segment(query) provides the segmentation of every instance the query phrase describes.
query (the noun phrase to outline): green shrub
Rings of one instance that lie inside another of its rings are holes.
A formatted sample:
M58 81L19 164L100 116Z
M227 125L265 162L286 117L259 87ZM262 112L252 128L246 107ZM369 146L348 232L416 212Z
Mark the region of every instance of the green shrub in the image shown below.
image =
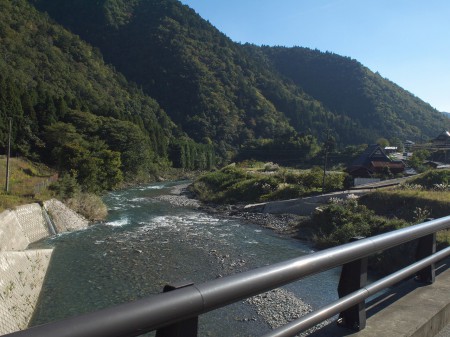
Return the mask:
M344 184L346 177L347 176L343 173L327 173L326 177L325 178L325 190L328 191L342 190L344 188Z
M309 171L303 175L302 174L302 179L301 183L308 189L321 187L322 186L323 176L323 172L321 168L316 166L317 167L314 167Z
M68 199L73 197L81 191L81 187L79 185L77 181L77 175L74 171L71 174L67 173L62 176L59 180L51 185L49 189L53 191L59 199L64 200Z
M208 202L226 202L230 203L241 202L254 202L298 198L317 192L322 187L323 171L318 167L308 171L296 171L277 168L276 172L272 171L256 172L252 170L245 169L232 164L220 170L204 174L193 183L191 191L195 193L200 200ZM344 184L345 174L341 173L328 173L326 181L326 187L328 191L342 189Z
M282 200L298 198L304 196L306 193L304 188L300 185L284 184L280 184L276 190L263 197L263 201L268 200Z
M315 232L315 236L314 240L319 247L327 247L334 246L346 243L353 237L360 236L368 237L403 227L408 225L408 223L399 219L392 220L378 216L364 205L360 205L356 200L348 200L338 203L332 203L317 210L313 215L311 219Z
M223 200L225 194L229 188L238 182L244 180L249 175L243 170L235 167L235 165L229 165L220 170L204 174L194 182L190 188L191 191L196 194L199 199L206 202L219 202Z
M416 178L410 180L409 183L411 184L415 184L420 185L427 189L432 189L436 185L442 184L445 185L449 185L450 183L450 170L432 170L423 174Z
M280 171L278 175L277 175L284 183L302 185L303 183L303 177L306 173L302 173L293 171L282 170L284 171Z

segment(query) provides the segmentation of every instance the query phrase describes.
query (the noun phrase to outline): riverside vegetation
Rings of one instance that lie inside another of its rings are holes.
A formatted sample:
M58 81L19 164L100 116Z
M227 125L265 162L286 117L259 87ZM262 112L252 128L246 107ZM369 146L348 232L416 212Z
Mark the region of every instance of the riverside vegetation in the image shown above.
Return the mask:
M398 187L385 189L369 193L361 198L331 199L329 204L321 207L314 212L309 219L298 224L299 229L310 231L312 239L318 247L323 248L346 243L351 237L362 236L372 236L422 222L427 218L436 218L450 215L450 170L427 171L427 172L411 179L406 183ZM298 170L281 168L273 164L253 163L252 166L232 165L215 172L207 173L196 180L190 188L200 200L211 203L226 203L257 202L282 199L297 198L321 192L323 171L318 168L307 170ZM326 174L326 191L342 190L345 182L345 174L341 172ZM450 245L450 236L447 230L438 234L439 245Z
M328 204L318 207L310 217L284 218L264 218L262 222L267 227L277 229L278 225L266 224L267 221L275 223L280 220L294 228L282 229L282 233L293 235L311 241L317 248L322 249L347 243L352 237L369 237L423 222L428 218L436 218L450 215L450 170L432 170L422 174L397 187L384 189L369 193L359 198L350 194L347 199L331 198ZM285 169L272 164L254 163L250 166L232 165L215 172L205 174L194 182L190 189L202 200L211 203L228 203L253 202L302 197L321 192L323 172L319 169L303 170ZM369 257L370 268L380 274L388 274L415 261L415 241ZM326 175L326 184L328 191L342 189L345 181L345 173L335 173ZM437 232L438 249L450 245L450 231ZM259 219L245 213L241 210L230 213L247 217L253 221Z
M0 195L0 212L6 209L22 204L30 203L42 200L49 199L51 196L50 192L47 187L56 179L55 172L43 164L37 164L25 159L13 158L10 159L10 168L9 193L5 192L6 179L5 181L6 171L6 156L0 156L0 176L2 180Z
M7 193L3 187L0 193L0 212L24 204L41 202L55 197L63 201L69 207L76 212L82 215L87 219L91 221L97 221L105 219L107 214L106 206L98 195L91 193L82 192L81 187L77 184L76 180L67 175L58 181L58 176L54 170L40 163L36 163L23 158L10 158L10 169L9 190ZM0 177L6 177L6 158L2 156L0 159Z
M265 164L258 162L245 162L239 165L233 164L214 172L206 173L194 182L191 189L198 197L201 201L219 203L254 202L259 202L303 197L309 195L316 194L321 191L323 180L323 171L320 167L315 167L309 170L304 170L281 168L276 164L270 163ZM340 190L344 188L344 183L346 179L346 174L342 172L331 172L327 174L325 181L325 189L328 191Z

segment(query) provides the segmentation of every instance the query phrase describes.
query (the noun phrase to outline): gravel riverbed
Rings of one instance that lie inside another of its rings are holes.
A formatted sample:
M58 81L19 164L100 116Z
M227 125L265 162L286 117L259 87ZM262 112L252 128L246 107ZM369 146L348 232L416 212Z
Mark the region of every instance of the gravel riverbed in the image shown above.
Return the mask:
M249 222L271 229L280 234L299 237L298 232L298 223L305 217L287 214L281 214L253 213L243 211L243 206L218 206L204 205L199 201L193 198L187 189L189 184L183 184L172 188L169 194L157 197L159 200L163 200L175 206L180 206L203 210L206 212L216 214L220 216L243 219ZM312 311L312 307L299 298L293 293L281 288L279 288L253 297L246 300L245 302L255 307L256 317L246 317L240 318L244 321L264 320L271 328L276 328L305 315ZM209 253L221 260L223 267L224 275L235 273L240 271L241 267L245 265L245 260L233 261L228 261L227 256L221 256L216 250ZM301 334L298 336L306 336L312 332L329 323L329 320L320 325Z

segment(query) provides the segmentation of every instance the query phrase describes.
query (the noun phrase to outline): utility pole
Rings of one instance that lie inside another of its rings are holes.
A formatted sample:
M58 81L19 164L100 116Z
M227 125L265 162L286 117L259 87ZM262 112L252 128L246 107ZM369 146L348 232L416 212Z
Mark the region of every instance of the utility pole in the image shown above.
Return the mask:
M323 173L322 190L322 194L325 193L325 184L326 174L327 160L329 148L330 146L329 141L329 137L330 129L327 129L326 142L325 140L324 149L325 153L324 162Z
M11 117L10 119L9 117L9 124L8 143L7 155L6 170L6 179L5 190L8 194L9 190L9 184L10 166L10 157L11 139L12 121Z

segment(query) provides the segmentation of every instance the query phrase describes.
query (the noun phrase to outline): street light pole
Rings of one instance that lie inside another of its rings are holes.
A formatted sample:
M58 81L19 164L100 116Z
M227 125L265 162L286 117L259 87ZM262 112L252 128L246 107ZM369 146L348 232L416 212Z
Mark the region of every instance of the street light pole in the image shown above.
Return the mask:
M9 117L9 124L8 143L7 155L6 170L6 179L5 190L8 194L9 190L9 184L10 166L10 158L11 140L12 121L11 117L10 119Z

